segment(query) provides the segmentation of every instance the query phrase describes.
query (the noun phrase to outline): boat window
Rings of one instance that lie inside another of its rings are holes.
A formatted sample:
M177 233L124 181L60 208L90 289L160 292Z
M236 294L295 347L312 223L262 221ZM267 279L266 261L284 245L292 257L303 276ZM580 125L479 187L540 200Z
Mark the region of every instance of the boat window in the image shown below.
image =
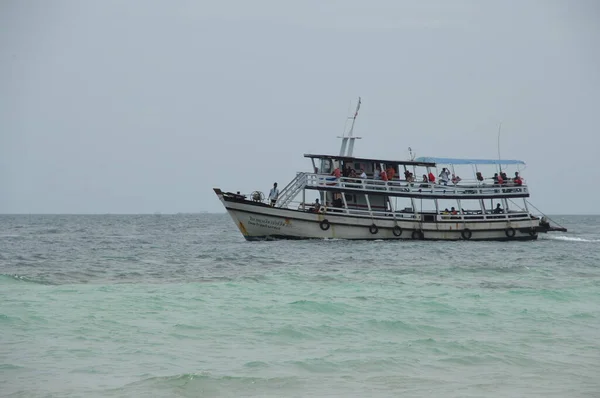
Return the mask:
M332 172L332 163L331 159L322 159L321 162L321 172L325 174L328 174Z

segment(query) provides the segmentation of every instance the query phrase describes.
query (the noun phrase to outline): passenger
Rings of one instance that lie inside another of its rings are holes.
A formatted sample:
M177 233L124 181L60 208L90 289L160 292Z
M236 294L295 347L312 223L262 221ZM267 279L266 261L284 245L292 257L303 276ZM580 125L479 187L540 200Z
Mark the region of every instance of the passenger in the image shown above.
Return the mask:
M429 183L428 178L426 174L423 174L422 185L421 183L420 187L427 187L429 186L428 181Z
M346 164L343 169L342 173L343 177L349 177L351 172L351 169L349 164Z
M319 199L317 198L313 206L310 210L311 212L318 213L320 210L321 206L319 202Z
M456 215L458 214L455 208L453 207L451 207L451 213L452 215Z
M484 181L484 178L481 172L476 172L476 177L478 181Z
M351 169L349 175L350 178L355 178L357 177L355 169Z
M502 210L501 205L502 204L498 203L496 208L493 211L494 214L502 214L503 212L503 208Z
M360 178L362 179L366 179L367 177L367 176L363 168L361 168L360 171L361 171Z
M374 180L378 180L381 179L381 168L378 164L373 174L373 178Z
M272 189L270 191L269 196L270 204L273 208L275 205L279 195L279 191L277 188L277 183L275 182Z
M388 177L386 171L381 171L380 174L380 179L384 181L388 181Z
M505 183L505 180L502 175L504 173L502 173L498 176L497 181L497 182L500 186L501 185Z
M504 182L508 182L508 178L505 172L501 172L500 175L502 178Z
M461 180L461 178L460 177L455 175L456 174L452 174L452 178L451 180L454 185L458 184Z
M390 181L392 181L395 176L395 171L394 167L390 165L391 166L388 166L386 170L387 178Z
M405 169L404 176L406 181L410 181L409 180L411 174L410 171L406 170Z
M518 186L522 186L523 182L518 172L515 172L515 178L513 180L514 184Z
M332 173L336 178L337 179L339 179L341 176L341 172L339 168L340 167L336 167Z
M450 174L449 170L447 168L443 168L440 174L439 173L440 182L444 185L448 185Z
M494 184L499 184L499 178L498 173L495 173L493 177L493 180Z
M429 181L429 182L434 183L435 183L435 177L431 171L430 171L428 175Z
M410 172L408 173L407 182L414 182L414 176L412 172Z

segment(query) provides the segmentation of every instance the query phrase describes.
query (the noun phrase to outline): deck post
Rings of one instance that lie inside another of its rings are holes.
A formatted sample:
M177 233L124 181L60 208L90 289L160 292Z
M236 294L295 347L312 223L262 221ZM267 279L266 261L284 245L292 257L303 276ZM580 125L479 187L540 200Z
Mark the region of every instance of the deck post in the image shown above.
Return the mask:
M305 203L306 199L305 190L306 192L305 187L302 191L302 210L305 211Z
M368 194L365 194L365 198L367 205L370 216L373 217L372 211L369 199Z

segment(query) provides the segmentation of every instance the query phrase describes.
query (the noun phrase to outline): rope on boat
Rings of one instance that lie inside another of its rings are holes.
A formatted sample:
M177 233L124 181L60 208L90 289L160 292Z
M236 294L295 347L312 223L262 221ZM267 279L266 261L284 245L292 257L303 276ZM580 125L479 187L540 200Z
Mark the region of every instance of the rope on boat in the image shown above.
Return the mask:
M530 202L526 200L526 202L541 214L549 220L557 225L562 228L566 228L542 212Z

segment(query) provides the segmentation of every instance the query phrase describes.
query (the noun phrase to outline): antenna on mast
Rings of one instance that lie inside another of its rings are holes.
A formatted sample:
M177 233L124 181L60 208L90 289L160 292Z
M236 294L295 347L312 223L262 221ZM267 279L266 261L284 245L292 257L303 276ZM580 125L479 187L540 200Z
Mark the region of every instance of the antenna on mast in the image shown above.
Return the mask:
M497 140L497 148L499 164L498 165L501 173L501 171L502 171L500 162L501 158L500 153L500 136L502 124L502 122L499 123L499 124Z
M349 130L347 136L344 131L343 136L337 138L342 138L342 142L340 150L340 156L346 156L351 157L353 153L354 143L356 139L360 139L363 137L357 137L353 136L353 131L355 124L356 119L361 105L361 98L359 96L356 109L354 115L347 118L347 120L352 120L351 126Z

